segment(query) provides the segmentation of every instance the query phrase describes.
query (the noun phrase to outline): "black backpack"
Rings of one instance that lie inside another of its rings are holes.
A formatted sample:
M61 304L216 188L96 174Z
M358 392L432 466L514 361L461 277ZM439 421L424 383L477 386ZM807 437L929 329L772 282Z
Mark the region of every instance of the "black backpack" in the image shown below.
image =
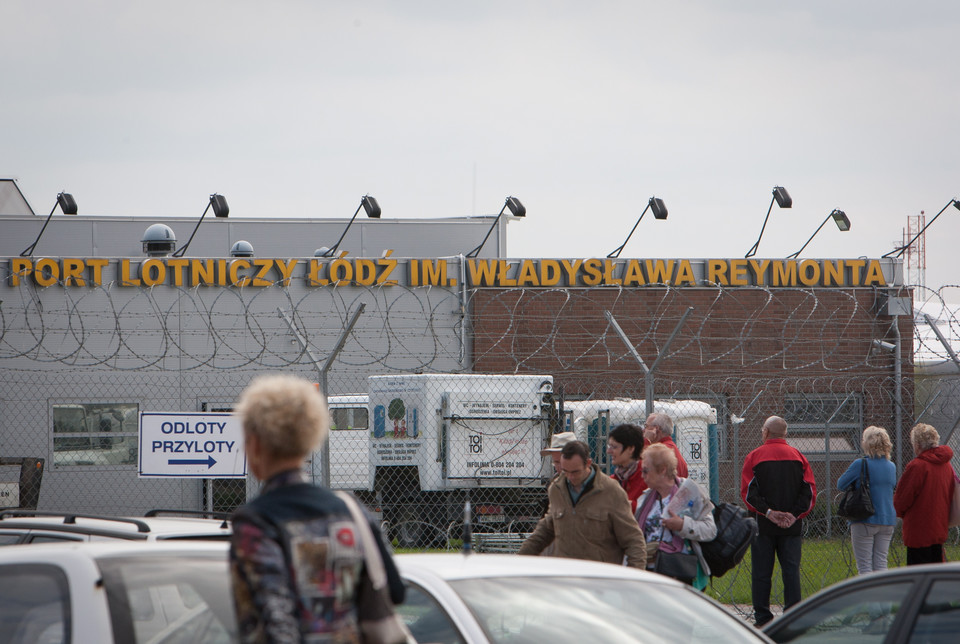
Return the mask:
M702 554L710 569L712 577L720 577L728 571L739 564L758 532L757 522L738 506L730 503L720 503L714 507L713 514L717 529L717 535L713 540L701 543Z

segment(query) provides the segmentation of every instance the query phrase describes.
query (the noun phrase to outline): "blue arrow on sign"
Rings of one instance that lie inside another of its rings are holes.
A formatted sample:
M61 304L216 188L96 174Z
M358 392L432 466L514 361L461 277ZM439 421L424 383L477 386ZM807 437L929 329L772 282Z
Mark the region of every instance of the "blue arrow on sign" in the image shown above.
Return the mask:
M168 465L201 465L206 464L209 470L216 462L211 454L205 459L168 459Z

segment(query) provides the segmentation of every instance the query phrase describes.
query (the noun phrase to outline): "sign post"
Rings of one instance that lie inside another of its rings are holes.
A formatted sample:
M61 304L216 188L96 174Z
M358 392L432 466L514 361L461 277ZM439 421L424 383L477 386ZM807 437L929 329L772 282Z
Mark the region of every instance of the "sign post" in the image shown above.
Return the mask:
M183 413L141 412L139 427L139 477L144 478L246 478L246 465L242 427L239 420L230 413Z

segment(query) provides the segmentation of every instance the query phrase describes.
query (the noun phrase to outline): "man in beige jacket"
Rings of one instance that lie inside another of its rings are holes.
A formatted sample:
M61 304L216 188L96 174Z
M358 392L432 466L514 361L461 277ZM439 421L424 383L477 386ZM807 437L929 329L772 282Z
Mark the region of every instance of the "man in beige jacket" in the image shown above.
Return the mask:
M620 564L625 560L630 567L644 568L646 560L645 540L633 515L625 492L615 480L603 474L590 458L588 446L581 441L572 441L564 446L561 453L561 474L552 482L548 491L549 505L547 512L518 551L522 555L538 555L549 545L555 541L555 556L599 561Z

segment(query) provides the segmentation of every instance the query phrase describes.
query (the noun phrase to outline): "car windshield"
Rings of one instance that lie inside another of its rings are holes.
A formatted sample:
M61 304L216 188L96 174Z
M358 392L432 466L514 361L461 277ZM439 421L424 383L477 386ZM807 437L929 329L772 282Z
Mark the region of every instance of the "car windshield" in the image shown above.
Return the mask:
M508 644L577 641L613 642L738 643L758 637L748 627L720 607L690 588L647 583L626 579L555 577L502 577L494 579L471 579L454 581L450 584L469 608L492 642Z
M232 605L226 556L206 557L179 554L174 558L165 556L109 558L99 561L104 578L116 642L163 644L185 643L198 644L227 644L237 640L234 609Z

